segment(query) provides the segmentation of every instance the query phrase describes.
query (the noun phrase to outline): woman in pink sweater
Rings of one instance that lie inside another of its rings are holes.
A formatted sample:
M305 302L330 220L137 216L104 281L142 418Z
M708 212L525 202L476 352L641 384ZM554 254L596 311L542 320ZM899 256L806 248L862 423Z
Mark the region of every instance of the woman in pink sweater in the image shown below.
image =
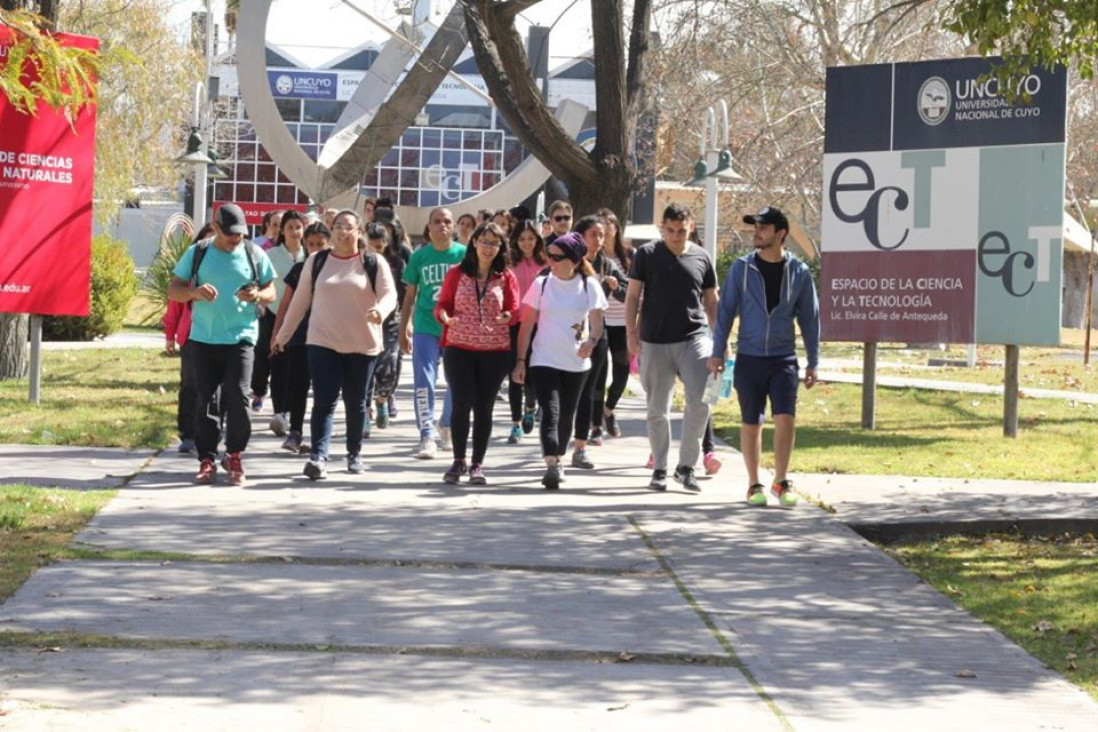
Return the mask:
M448 271L440 290L434 314L444 327L441 342L444 349L443 363L453 402L451 422L454 463L444 475L445 483L456 484L467 471L470 485L486 485L483 462L491 435L495 397L512 362L510 325L518 320L519 299L518 280L509 269L504 232L493 223L484 223L474 230L463 260ZM465 462L472 410L473 450L471 466Z
M306 341L314 394L311 422L311 455L303 471L312 481L325 478L335 408L342 391L347 423L347 470L356 474L364 471L360 453L367 410L366 391L379 354L383 349L382 322L397 307L396 289L390 269L384 258L358 249L360 222L355 211L343 210L336 214L333 226L334 233L332 250L316 252L306 260L298 286L275 340L278 351L286 346L305 314L310 312Z

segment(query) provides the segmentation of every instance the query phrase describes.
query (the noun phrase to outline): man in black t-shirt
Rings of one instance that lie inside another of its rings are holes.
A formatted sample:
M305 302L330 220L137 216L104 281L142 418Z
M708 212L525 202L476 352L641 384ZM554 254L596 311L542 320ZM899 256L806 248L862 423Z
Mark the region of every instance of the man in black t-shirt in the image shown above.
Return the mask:
M670 401L676 378L683 380L686 399L678 463L673 477L689 490L701 490L694 476L694 467L700 454L701 441L709 416L709 406L702 401L707 375L706 361L710 350L707 327L715 323L717 298L715 269L712 260L703 248L688 241L695 222L688 208L673 203L665 209L662 222L663 239L643 245L634 254L626 297L626 328L630 356L640 354L640 375L647 397L647 428L655 468L649 486L656 490L666 490L668 455L670 448Z

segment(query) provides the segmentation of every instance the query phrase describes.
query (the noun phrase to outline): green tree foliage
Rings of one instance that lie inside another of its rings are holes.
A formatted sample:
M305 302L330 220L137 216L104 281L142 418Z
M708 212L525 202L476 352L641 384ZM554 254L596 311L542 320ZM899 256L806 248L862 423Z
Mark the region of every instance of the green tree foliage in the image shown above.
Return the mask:
M170 3L165 0L93 0L66 4L61 8L60 24L66 31L100 38L101 70L97 122L95 198L97 218L102 221L111 218L135 186L172 186L180 173L172 160L178 153L184 136L182 124L191 118L195 83L201 80L204 71L201 56L177 37L166 22Z
M114 333L121 328L132 300L138 289L138 279L135 273L135 264L125 243L103 235L93 237L91 255L91 294L90 313L89 317L48 317L44 319L43 337L48 340L89 341Z
M95 79L101 67L97 54L88 50L62 46L51 36L40 29L44 22L41 17L24 10L0 10L0 42L11 40L6 62L0 66L0 93L20 112L34 115L39 99L54 108L66 108L73 114L95 100ZM36 78L29 83L25 71L34 68Z
M1098 54L1098 1L1086 0L953 0L947 3L942 18L944 27L965 37L975 46L975 50L984 55L1002 54L1006 61L1004 76L1015 76L1026 71L1031 64L1048 68L1058 64L1075 68L1084 79L1093 78Z

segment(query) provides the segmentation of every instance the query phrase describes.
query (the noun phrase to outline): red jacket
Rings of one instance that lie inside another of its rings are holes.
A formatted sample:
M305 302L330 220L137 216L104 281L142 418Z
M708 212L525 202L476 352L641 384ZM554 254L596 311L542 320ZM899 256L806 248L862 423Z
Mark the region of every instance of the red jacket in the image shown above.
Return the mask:
M185 302L169 301L167 311L163 320L165 335L165 340L172 340L181 348L188 340L191 327L191 310Z
M434 315L441 321L440 313L445 312L456 320L443 328L441 343L442 347L455 347L467 350L486 351L507 351L511 350L510 327L518 323L520 304L518 280L512 271L505 270L502 275L492 275L482 290L476 279L462 273L459 266L454 266L447 273L440 289ZM496 321L503 313L510 313L510 319L503 324Z

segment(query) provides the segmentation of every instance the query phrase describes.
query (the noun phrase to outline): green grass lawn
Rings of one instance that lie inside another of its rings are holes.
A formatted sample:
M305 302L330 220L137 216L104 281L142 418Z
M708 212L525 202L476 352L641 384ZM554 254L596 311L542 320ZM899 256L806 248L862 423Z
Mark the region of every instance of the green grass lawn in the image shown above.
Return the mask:
M1002 398L996 396L879 388L877 394L877 430L861 429L861 386L825 383L799 393L793 472L872 474L1095 482L1098 476L1098 407L1061 400L1022 399L1019 403L1019 438L1009 439L1002 437ZM734 399L720 402L714 413L714 427L719 434L738 450L740 415ZM764 461L771 460L772 430L769 424L764 430Z
M929 359L941 359L947 361L966 361L968 352L965 346L948 346L945 351L910 349L898 344L879 344L877 353L878 375L984 384L1001 385L1003 381L1005 348L998 345L981 345L977 349L975 366L928 366ZM1098 354L1092 354L1092 366L1088 368L1083 365L1084 332L1074 329L1061 329L1061 348L1021 346L1019 354L1019 385L1023 393L1027 388L1071 391L1085 393L1098 393L1098 365L1093 365ZM861 373L862 345L847 343L827 343L821 345L821 357L855 362L834 369L846 373ZM1098 333L1094 339L1098 346Z
M9 597L39 566L43 566L66 554L66 549L71 539L115 493L115 491L80 491L36 488L22 485L0 486L0 603Z
M12 444L56 444L82 446L163 448L174 438L180 359L167 357L157 350L128 348L122 349L49 350L43 352L41 404L34 406L27 401L27 381L0 381L0 442Z
M1030 653L1098 699L1098 542L1091 534L1080 538L1062 537L1039 540L1000 536L980 537L953 537L933 542L885 547L892 556L975 616L991 624Z

